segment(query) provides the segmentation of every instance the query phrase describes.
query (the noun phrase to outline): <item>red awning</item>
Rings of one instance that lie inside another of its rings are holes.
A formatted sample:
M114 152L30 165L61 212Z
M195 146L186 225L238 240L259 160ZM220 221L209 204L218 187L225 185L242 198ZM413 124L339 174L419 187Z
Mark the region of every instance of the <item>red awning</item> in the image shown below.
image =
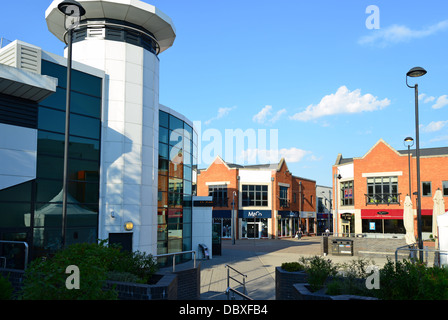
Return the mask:
M362 209L361 212L361 218L364 219L403 219L403 209ZM387 214L378 214L378 212L387 212Z

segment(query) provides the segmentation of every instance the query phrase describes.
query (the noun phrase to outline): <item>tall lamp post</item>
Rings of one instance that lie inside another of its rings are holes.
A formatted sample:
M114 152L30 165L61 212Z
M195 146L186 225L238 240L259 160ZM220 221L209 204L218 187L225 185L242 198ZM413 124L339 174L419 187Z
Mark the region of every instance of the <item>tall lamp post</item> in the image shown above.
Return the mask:
M232 245L235 245L236 234L235 217L235 196L237 196L237 195L236 191L233 191L232 211L231 227L232 241Z
M418 83L411 87L408 83L408 77L420 77L426 74L427 72L426 70L420 67L414 67L407 72L406 77L406 85L410 88L414 88L415 94L415 119L416 141L416 152L417 190L417 226L418 240L418 244L420 255L420 260L423 261L423 252L422 229L421 206L420 166L420 160L419 137L419 129L418 106Z
M414 144L414 139L411 137L406 137L404 140L404 145L408 147L408 159L409 185L409 195L412 199L411 177L411 173L410 156L410 146L411 148Z
M70 108L71 86L72 53L72 39L73 31L79 24L81 16L85 15L86 11L81 4L73 0L65 0L58 4L58 9L64 16L65 20L64 25L67 33L64 36L64 41L68 45L67 68L66 106L64 154L63 189L62 223L62 232L61 236L62 240L62 249L66 244L66 235L67 213L67 204L68 160L69 137L70 125ZM68 40L65 41L65 36L68 35Z

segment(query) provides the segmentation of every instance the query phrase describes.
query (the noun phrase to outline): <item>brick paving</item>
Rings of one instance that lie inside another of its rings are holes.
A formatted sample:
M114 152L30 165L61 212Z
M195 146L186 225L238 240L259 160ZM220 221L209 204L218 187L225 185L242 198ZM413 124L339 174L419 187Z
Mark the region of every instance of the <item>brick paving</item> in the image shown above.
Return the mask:
M237 240L234 246L231 240L223 240L221 256L215 256L210 260L201 260L201 300L227 300L225 293L227 286L227 271L226 264L242 273L247 275L246 280L247 295L255 300L275 300L275 268L285 262L298 261L301 256L308 257L310 256L321 255L321 248L320 237L305 237L301 240L291 239L256 239L258 240L246 239ZM330 255L326 257L337 263L346 262L352 260L357 260L357 256L334 256ZM374 258L373 261L376 265L381 267L387 260L384 258ZM241 281L243 277L231 270L230 275ZM231 280L230 285L241 291L241 286Z

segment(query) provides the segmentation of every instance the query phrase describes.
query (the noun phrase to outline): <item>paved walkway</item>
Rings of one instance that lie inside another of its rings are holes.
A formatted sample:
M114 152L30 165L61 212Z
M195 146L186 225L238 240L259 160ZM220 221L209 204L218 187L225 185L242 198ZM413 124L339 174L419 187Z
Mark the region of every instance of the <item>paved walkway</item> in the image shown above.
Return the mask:
M285 262L289 262L298 261L301 256L313 256L321 254L321 250L320 237L306 237L301 240L291 239L256 239L258 240L247 239L237 240L234 246L231 240L224 240L222 246L222 256L215 256L210 260L201 260L201 300L226 300L225 291L227 287L227 264L234 268L240 272L247 275L246 282L247 295L253 299L258 300L275 300L275 268ZM327 257L336 263L348 261L357 259L357 256L330 256ZM388 260L379 258L381 259L373 259L376 265L381 266ZM229 274L242 282L242 276L231 270ZM230 287L236 287L240 292L241 288L236 282L231 280Z

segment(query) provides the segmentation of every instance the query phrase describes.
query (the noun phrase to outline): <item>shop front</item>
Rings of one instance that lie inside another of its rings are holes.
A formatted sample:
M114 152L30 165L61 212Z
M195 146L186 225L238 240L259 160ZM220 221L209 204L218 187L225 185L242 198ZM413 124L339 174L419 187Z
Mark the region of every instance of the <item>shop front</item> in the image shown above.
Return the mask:
M269 224L271 217L271 210L239 210L238 215L240 222L240 231L239 229L240 238L254 239L267 238L269 237Z
M406 233L403 222L403 209L361 209L362 228L362 232L365 233L393 234L404 234Z
M231 239L232 222L231 215L231 210L213 210L212 213L213 219L213 223L218 225L220 226L215 228L219 229L221 239Z
M283 211L278 211L277 218L277 237L291 237L295 235L299 228L303 228L301 224L300 215L298 211L281 210Z

